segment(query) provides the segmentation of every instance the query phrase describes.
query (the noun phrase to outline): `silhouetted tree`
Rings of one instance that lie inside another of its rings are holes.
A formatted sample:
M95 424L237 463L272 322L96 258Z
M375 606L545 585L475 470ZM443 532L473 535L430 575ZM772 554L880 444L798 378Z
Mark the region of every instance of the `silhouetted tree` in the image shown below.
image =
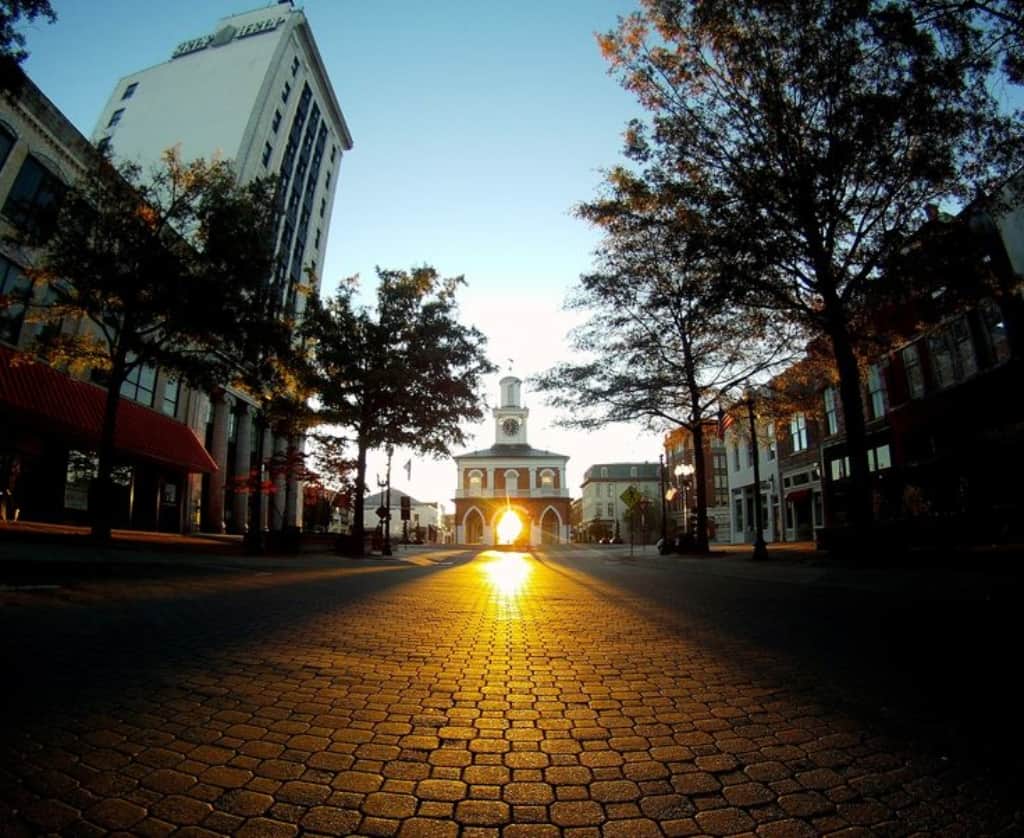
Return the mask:
M333 299L310 307L304 329L311 355L311 383L321 404L318 421L350 430L356 450L353 533L355 550L362 552L367 451L391 445L406 447L425 454L447 457L452 446L466 442L461 423L482 419L484 402L480 392L481 378L496 369L484 356L485 337L476 329L457 322L456 290L465 282L462 278L441 278L433 268L425 266L406 271L379 269L376 308L361 307L355 302L356 283L343 283Z
M58 19L49 0L0 0L0 93L15 93L20 89L24 76L19 66L29 56L25 48L25 37L17 28L23 21L32 22L41 16L53 23Z
M111 485L117 412L122 386L133 371L145 366L169 368L188 381L208 386L233 380L251 342L268 339L252 312L263 278L269 275L271 254L267 245L274 184L259 180L240 187L227 163L184 162L170 149L159 167L145 176L134 163L116 167L99 155L80 181L63 194L54 224L27 228L25 242L40 248L29 276L48 290L34 307L33 318L44 321L37 349L55 362L94 373L107 387L93 514L93 537L108 539L111 525Z
M961 30L954 38L920 18L912 0L815 0L787 4L763 0L641 0L641 11L620 20L617 30L599 39L612 71L650 113L650 123L633 122L627 134L627 156L684 195L686 210L698 209L707 226L700 233L716 242L719 279L745 304L785 313L809 333L826 336L835 359L852 472L851 523L864 527L872 517L857 344L874 287L887 256L923 221L925 205L963 198L1002 179L1019 161L1018 123L1001 115L988 84L994 62L978 31Z
M705 249L699 228L703 221L694 213L680 213L676 196L667 201L662 185L620 168L608 174L604 198L577 207L577 215L598 226L607 234L597 254L599 272L583 276L568 306L589 313L591 318L571 334L572 348L584 360L564 361L537 377L533 383L562 414L559 425L585 430L638 420L657 431L680 427L690 430L694 445L698 550L707 550L706 460L704 446L705 422L716 415L719 405L752 379L785 362L792 347L792 328L766 311L741 310L724 291L713 254Z

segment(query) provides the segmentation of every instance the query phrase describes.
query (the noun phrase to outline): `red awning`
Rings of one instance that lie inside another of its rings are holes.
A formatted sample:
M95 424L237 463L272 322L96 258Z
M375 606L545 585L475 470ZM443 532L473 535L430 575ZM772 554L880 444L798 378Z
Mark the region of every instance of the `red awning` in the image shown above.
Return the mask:
M75 379L44 363L0 346L0 412L8 413L20 422L49 433L59 435L69 444L91 449L98 447L105 405L106 391L96 385ZM127 455L185 472L213 472L218 468L190 427L125 398L119 402L114 448L120 455Z
M794 503L800 502L810 497L812 493L811 488L805 488L803 489L795 490L786 495L786 501Z

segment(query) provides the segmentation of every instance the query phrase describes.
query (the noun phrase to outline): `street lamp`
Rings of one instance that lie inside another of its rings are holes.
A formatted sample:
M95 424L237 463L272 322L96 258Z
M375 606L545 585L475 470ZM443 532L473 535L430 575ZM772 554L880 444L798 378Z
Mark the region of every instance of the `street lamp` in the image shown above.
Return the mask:
M661 543L664 550L667 540L667 502L669 499L666 494L665 477L665 470L664 455L659 453L659 475L661 495Z
M753 499L755 528L755 536L752 559L757 560L767 559L767 550L763 535L763 522L761 506L761 483L754 408L754 400L752 391L748 391L745 400L748 414L754 475L754 495Z
M684 533L689 535L689 513L687 503L687 491L688 481L695 471L695 466L689 463L680 463L674 468L674 473L677 479L677 483L682 491L682 501L683 513Z

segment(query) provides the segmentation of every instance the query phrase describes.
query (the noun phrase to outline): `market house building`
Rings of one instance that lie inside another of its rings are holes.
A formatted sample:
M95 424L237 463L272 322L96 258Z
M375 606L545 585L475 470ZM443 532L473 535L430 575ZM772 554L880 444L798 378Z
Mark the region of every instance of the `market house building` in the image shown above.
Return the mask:
M523 526L514 543L524 546L570 542L570 499L566 481L566 456L549 451L532 448L528 442L528 426L529 410L522 404L520 379L508 375L500 381L500 404L493 411L495 443L489 448L456 455L457 481L455 497L455 543L493 545L500 543L497 526L510 508Z

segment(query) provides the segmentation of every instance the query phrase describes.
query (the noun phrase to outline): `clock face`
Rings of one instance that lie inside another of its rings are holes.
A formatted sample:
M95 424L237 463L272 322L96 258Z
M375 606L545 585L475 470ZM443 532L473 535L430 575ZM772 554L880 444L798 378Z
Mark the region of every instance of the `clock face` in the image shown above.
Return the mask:
M503 421L501 426L505 435L510 436L514 436L518 432L520 425L518 420L510 417Z

